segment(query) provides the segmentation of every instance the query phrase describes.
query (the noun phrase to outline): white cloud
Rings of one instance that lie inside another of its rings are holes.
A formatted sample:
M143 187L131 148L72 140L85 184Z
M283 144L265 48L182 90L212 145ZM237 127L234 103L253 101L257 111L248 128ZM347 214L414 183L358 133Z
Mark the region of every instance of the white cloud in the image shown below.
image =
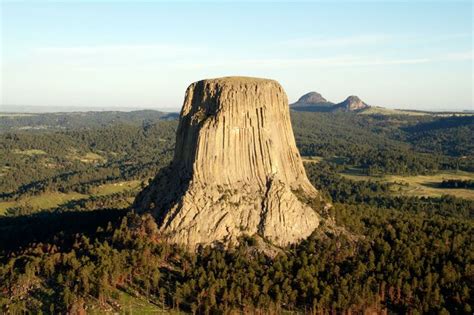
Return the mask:
M280 42L278 45L283 47L295 49L328 48L334 48L353 47L369 45L380 45L383 43L388 41L399 44L403 42L416 42L421 45L425 43L444 41L455 40L473 36L469 33L455 33L453 34L436 34L438 35L426 34L363 34L341 37L316 37L296 38Z
M445 55L434 57L410 58L395 58L375 57L369 56L365 57L361 57L346 55L324 58L270 58L248 59L232 59L210 60L202 62L182 62L176 65L182 68L193 69L217 67L216 68L226 67L239 68L245 67L258 68L278 68L301 67L346 67L369 66L402 65L409 65L448 61L454 61L473 60L472 52L460 52L458 53L449 53Z
M129 55L132 56L148 56L148 55L160 57L165 57L163 56L171 57L182 54L202 53L206 50L202 47L171 44L136 44L138 45L129 44L127 45L87 45L63 47L59 46L43 47L36 48L35 52L42 54L66 56L67 57L90 56L104 55L115 56Z
M346 37L324 37L316 38L312 37L304 38L298 38L284 41L279 44L291 48L318 48L341 47L346 47L362 45L375 44L389 39L393 36L373 34L367 35L358 35Z
M448 61L458 61L473 60L474 58L474 51L470 51L466 52L447 53L442 59Z

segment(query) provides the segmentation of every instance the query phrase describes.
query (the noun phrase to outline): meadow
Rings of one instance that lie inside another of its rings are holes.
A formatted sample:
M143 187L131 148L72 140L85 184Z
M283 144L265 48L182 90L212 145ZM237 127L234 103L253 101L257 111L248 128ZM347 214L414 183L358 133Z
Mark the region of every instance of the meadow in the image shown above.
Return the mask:
M0 214L4 214L8 212L8 209L19 207L23 207L31 209L31 211L53 210L54 209L60 208L70 202L83 199L87 200L99 196L109 196L120 193L129 192L137 193L142 182L138 180L131 180L105 184L94 187L89 194L83 194L75 192L69 192L65 193L57 192L46 192L36 195L20 197L19 199L11 201L0 201ZM133 201L133 197L127 199L130 205Z
M365 175L363 171L359 169L353 168L339 173L346 178L357 181L373 181L391 184L391 190L394 195L404 196L435 197L440 197L444 195L451 195L460 198L474 200L474 190L470 189L444 188L439 187L443 180L474 180L474 173L462 171L445 171L429 175L414 175L410 176L394 175L372 175L374 176Z

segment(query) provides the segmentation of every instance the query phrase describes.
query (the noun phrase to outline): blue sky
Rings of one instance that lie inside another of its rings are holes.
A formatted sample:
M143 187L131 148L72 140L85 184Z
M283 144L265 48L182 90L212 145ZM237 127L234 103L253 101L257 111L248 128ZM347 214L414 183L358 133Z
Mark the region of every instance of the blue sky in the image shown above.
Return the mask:
M356 94L369 104L387 107L432 110L452 110L473 109L473 9L471 1L373 2L342 1L322 2L195 2L68 1L3 1L1 7L1 49L2 75L1 104L17 105L161 108L180 108L186 87L198 79L230 75L242 75L274 78L283 85L291 103L308 91L317 91L331 101L339 102L349 95Z

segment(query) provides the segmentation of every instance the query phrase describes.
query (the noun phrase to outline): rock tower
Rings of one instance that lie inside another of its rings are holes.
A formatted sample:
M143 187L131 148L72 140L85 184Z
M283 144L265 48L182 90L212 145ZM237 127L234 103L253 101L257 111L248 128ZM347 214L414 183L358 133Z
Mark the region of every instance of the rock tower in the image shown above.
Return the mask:
M187 89L177 131L174 159L170 166L161 171L150 184L140 193L135 201L135 207L141 211L151 211L158 221L161 230L170 241L194 248L198 245L229 244L237 243L240 236L258 234L274 244L281 246L296 242L309 236L318 226L321 220L320 212L325 206L317 190L312 186L307 178L303 164L296 146L290 120L287 96L279 83L273 80L244 77L226 77L199 81L192 84Z

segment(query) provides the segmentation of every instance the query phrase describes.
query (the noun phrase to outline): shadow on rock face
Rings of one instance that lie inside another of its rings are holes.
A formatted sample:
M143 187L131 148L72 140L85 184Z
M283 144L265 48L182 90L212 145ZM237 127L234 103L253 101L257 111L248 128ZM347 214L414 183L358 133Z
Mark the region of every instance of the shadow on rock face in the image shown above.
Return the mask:
M191 177L189 173L176 171L176 166L172 163L166 167L160 169L155 177L148 186L143 189L137 196L132 207L139 213L143 213L150 212L157 220L158 225L162 227L164 223L164 220L173 205L177 203L184 195L188 189Z

